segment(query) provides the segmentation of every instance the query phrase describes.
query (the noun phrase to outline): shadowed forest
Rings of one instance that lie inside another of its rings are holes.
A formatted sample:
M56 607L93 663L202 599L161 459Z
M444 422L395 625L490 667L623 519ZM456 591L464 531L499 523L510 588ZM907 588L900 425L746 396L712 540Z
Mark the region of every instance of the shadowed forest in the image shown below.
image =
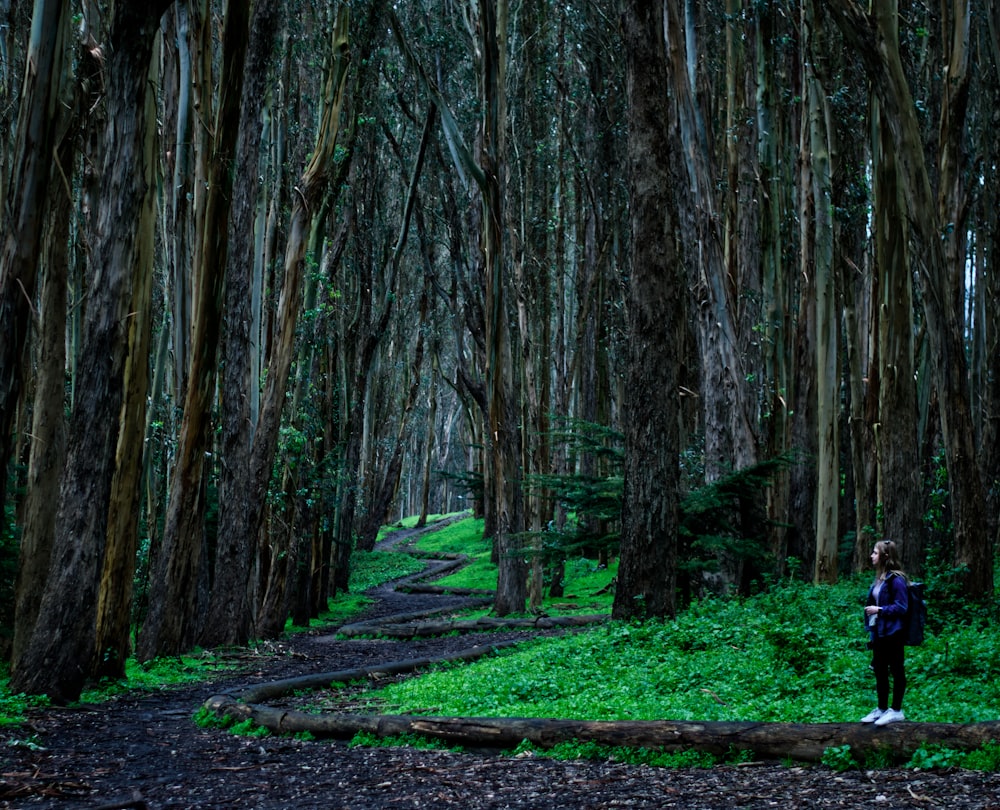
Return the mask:
M493 546L492 613L523 616L560 592L568 559L617 560L612 615L619 620L672 617L703 594L752 594L787 576L825 585L865 568L875 539L895 538L907 569L959 604L994 602L1000 463L998 211L1000 8L996 0L951 0L929 5L903 0L584 0L578 3L454 0L437 3L158 0L137 4L43 0L0 3L0 466L0 623L12 690L72 702L92 679L124 676L126 662L279 637L288 622L307 627L350 582L352 554L374 548L380 528L406 517L473 510Z

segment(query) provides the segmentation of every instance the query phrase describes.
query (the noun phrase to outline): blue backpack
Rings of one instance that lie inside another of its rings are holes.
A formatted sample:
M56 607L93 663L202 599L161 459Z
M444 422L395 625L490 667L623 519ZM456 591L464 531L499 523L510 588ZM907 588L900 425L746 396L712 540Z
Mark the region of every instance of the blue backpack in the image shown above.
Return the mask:
M903 631L904 639L904 645L911 646L920 646L924 640L924 634L927 616L927 607L924 595L925 588L924 583L916 582L907 583L909 605Z

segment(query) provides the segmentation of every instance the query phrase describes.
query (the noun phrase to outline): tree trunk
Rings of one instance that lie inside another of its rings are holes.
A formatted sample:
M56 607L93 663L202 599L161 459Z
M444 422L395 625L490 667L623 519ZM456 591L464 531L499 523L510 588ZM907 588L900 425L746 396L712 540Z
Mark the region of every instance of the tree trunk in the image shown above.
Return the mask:
M150 607L141 633L138 653L141 660L180 653L193 644L204 616L198 597L199 576L202 572L206 481L206 461L212 442L212 408L215 398L225 273L228 250L228 227L231 205L232 169L239 129L240 102L248 42L250 0L230 0L226 7L223 41L223 62L212 159L193 323L191 366L162 545L150 586ZM229 536L220 536L220 543L228 540Z
M654 0L629 0L623 18L626 54L629 121L628 163L631 210L631 278L629 294L629 362L623 416L625 435L625 464L622 515L621 556L612 616L621 619L672 616L676 610L675 591L677 556L679 461L679 361L676 347L682 344L684 283L676 245L677 217L673 190L680 181L676 170L681 162L675 126L662 88L670 86L670 70L663 39L663 4Z
M875 445L879 461L880 499L883 504L882 535L899 543L904 570L917 574L923 565L920 464L917 431L918 409L914 358L912 272L907 248L908 238L904 203L901 197L893 142L882 122L878 102L874 100L872 131L875 260L879 294L878 349L878 380L879 417ZM864 553L866 563L870 546Z
M955 182L961 162L959 134L963 128L968 94L968 8L962 0L954 0L951 10L952 29L945 32L953 49L948 69L940 135L939 172L941 179L940 206L933 197L916 108L902 66L895 30L894 0L877 0L873 19L850 0L830 0L829 5L843 34L862 61L879 100L884 123L892 134L901 187L912 227L915 260L927 330L932 369L940 400L939 409L948 476L955 542L955 565L961 569L965 595L974 599L988 599L993 593L993 548L982 518L985 507L985 493L976 463L976 449L968 392L967 365L956 286L965 273L950 239L943 245L942 234L962 230L961 191Z
M260 265L264 225L259 215L258 206L263 209L261 151L264 129L261 120L266 102L267 68L276 46L282 18L277 0L255 2L249 28L249 40L240 106L240 134L236 143L236 169L233 187L227 258L223 332L221 340L221 426L220 453L224 462L219 467L219 535L224 544L238 543L251 550L256 546L263 516L253 511L250 474L250 455L254 437L255 412L253 403L259 398L259 370L255 364L260 351ZM221 575L217 566L216 584ZM255 223L260 231L254 234Z
M762 429L762 453L767 458L774 458L788 451L791 444L790 428L792 412L793 366L792 285L784 258L783 219L790 191L781 158L791 126L780 112L780 88L777 84L779 58L775 48L778 12L772 4L757 4L757 22L755 33L757 95L755 101L759 177L761 278L763 330L762 361L763 376L769 386ZM787 552L787 518L790 493L790 480L787 472L779 472L768 494L769 517L773 520L771 545L778 572L784 574Z
M51 505L58 502L60 475L65 461L65 395L67 306L70 229L73 201L66 184L62 181L51 184L43 258L44 265L40 309L40 344L34 399L32 407L31 443L15 594L15 620L11 660L15 669L36 621L54 544L55 514ZM72 126L57 146L56 165L64 178L71 177L76 151L77 127ZM76 110L83 106L82 92L78 92Z
M695 295L696 318L702 366L702 378L699 392L703 405L705 444L705 476L708 481L714 481L727 471L752 466L758 459L757 437L750 416L750 403L746 383L747 374L738 349L740 342L735 319L734 280L727 277L722 234L717 213L722 209L719 194L720 180L717 175L708 125L699 106L693 77L700 54L696 51L695 21L689 6L683 16L676 3L666 3L667 20L665 26L670 67L669 76L678 113L681 142L687 159L683 162L689 178L680 188L689 189L689 212L682 223L687 231L682 247L689 253L688 262L696 274L690 283Z
M183 401L188 380L191 320L191 276L197 265L192 247L194 226L194 218L191 211L196 181L192 174L195 107L194 88L210 86L203 75L197 83L194 77L195 67L191 54L189 36L191 32L189 6L196 5L186 1L175 3L174 10L176 22L177 62L176 126L173 156L174 166L168 212L168 227L173 236L168 242L166 252L173 293L171 300L172 349L174 354L175 390L178 400ZM201 27L196 25L194 31L199 31Z
M155 156L158 143L155 100L150 96L147 100L144 166L148 169L147 191L137 218L138 234L128 337L128 353L125 365L124 399L109 510L107 538L99 594L93 671L101 677L124 678L126 661L131 654L132 598L137 556L143 456L145 434L150 348L152 332L152 295L155 246Z
M524 611L527 595L527 569L521 546L521 534L524 529L524 504L522 486L519 398L514 366L508 300L511 285L502 229L504 211L501 179L506 174L506 104L505 93L507 0L486 0L480 6L481 62L480 89L483 108L481 152L483 218L481 240L486 279L486 375L488 396L489 462L494 486L493 501L496 520L494 540L498 561L498 580L494 609L498 616Z
M59 117L59 92L69 28L70 4L65 0L38 0L35 5L25 73L9 185L5 187L9 196L3 201L3 234L0 258L0 334L5 338L0 343L0 509L6 504L7 466L11 457L15 419L23 383L22 356L27 342L44 226L44 214L53 167L51 160ZM64 177L53 180L62 186Z
M811 1L803 4L803 82L807 108L808 142L811 167L809 193L812 198L813 253L803 255L803 262L813 271L816 300L815 336L818 449L817 459L816 552L813 580L816 584L835 583L838 576L839 514L840 473L839 456L840 365L838 361L839 315L834 262L833 225L831 217L832 177L831 131L828 126L830 118L823 78L818 22Z
M253 628L252 605L248 597L248 585L276 449L287 384L294 352L297 321L301 307L304 257L314 212L318 211L334 169L333 158L337 144L340 116L349 61L349 10L341 5L331 38L331 67L325 82L321 118L314 151L302 177L291 215L284 259L284 278L279 299L276 320L278 331L269 356L267 379L249 461L247 499L250 532L228 536L220 547L216 567L216 576L201 643L207 646L246 643Z
M78 699L93 660L98 591L107 530L108 510L118 434L117 425L123 400L123 382L131 282L136 263L136 224L146 188L147 171L143 164L145 130L145 98L151 53L158 20L169 4L164 0L142 6L116 5L111 31L106 85L107 123L101 185L101 203L90 244L93 250L94 282L89 290L77 396L71 420L65 470L57 510L52 564L39 610L39 619L17 670L12 673L11 689L33 694L45 693L58 702Z

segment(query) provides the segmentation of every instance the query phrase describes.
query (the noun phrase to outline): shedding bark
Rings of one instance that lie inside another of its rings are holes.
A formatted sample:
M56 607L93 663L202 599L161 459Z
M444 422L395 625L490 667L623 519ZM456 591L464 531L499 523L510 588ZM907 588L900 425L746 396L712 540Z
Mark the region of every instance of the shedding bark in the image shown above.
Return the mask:
M988 599L993 593L993 546L982 517L987 502L977 463L976 444L968 390L968 370L958 298L965 270L963 254L956 243L964 229L965 192L959 180L964 159L961 140L968 99L969 71L968 61L970 8L964 0L944 4L949 16L945 36L947 51L937 161L939 184L937 196L933 192L916 107L904 71L895 30L895 0L877 0L870 15L851 0L830 0L828 6L845 38L864 65L880 104L883 120L892 137L900 183L914 243L914 259L926 324L932 373L940 401L939 411L954 529L954 564L961 569L964 592L973 599Z
M144 164L151 175L147 177L147 191L138 215L138 233L128 336L128 353L125 365L124 396L120 418L120 432L109 508L108 529L99 594L96 637L92 670L100 676L124 679L126 662L132 651L131 641L133 584L137 557L143 457L153 313L152 296L155 243L155 183L153 169L157 144L156 109L153 97L148 97L147 102Z
M106 93L108 111L100 201L91 241L95 280L89 290L79 371L79 383L71 420L65 469L57 509L52 564L39 609L39 619L17 669L12 672L11 688L26 693L47 694L57 702L78 699L93 662L99 582L105 547L109 503L118 435L117 424L123 400L124 370L133 274L135 270L138 214L147 190L148 168L144 165L145 101L150 60L158 20L170 3L161 0L141 6L117 5L111 27Z
M205 646L246 643L253 629L253 607L248 590L258 529L263 518L267 489L270 481L288 380L295 348L295 334L302 301L304 258L313 219L320 207L334 169L334 154L337 146L347 73L350 62L349 9L341 5L331 35L330 61L324 85L322 115L312 156L302 176L291 214L284 257L284 278L277 306L276 333L268 359L268 373L249 461L247 508L251 520L246 533L221 538L216 565L216 577L201 640Z
M71 8L68 0L40 0L35 3L13 158L10 163L11 183L5 187L9 196L3 201L3 237L0 247L0 342L0 506L6 503L7 467L13 449L12 438L16 414L22 391L24 371L22 361L31 321L44 221L50 179L62 185L63 179L52 178L52 155L59 119L59 90L69 29Z
M238 136L240 102L248 42L250 0L231 0L226 6L221 84L202 237L199 275L194 309L191 365L162 544L150 586L150 609L143 626L137 653L142 660L181 652L194 644L204 612L198 598L199 583L203 562L205 496L207 485L207 459L211 447L212 409L215 398L225 272L228 250L228 224L231 205L232 165Z

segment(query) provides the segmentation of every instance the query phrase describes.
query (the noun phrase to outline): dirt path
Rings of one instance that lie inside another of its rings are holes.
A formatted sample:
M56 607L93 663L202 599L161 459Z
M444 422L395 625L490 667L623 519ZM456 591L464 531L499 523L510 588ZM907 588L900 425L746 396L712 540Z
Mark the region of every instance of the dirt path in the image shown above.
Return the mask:
M612 762L556 762L534 757L396 749L352 748L340 742L238 737L224 731L198 729L191 716L212 695L265 681L458 651L482 642L482 635L415 640L337 639L326 630L306 633L243 656L241 673L197 686L119 698L99 707L46 710L32 714L29 728L0 732L0 807L25 808L311 808L365 810L372 808L528 808L532 810L598 808L728 808L957 808L961 810L1000 810L1000 776L961 772L928 773L893 770L837 774L823 767L788 767L771 763L684 770L651 769ZM371 618L463 603L461 598L401 593L381 588ZM41 751L15 744L32 732ZM528 636L521 631L491 634L491 640Z

